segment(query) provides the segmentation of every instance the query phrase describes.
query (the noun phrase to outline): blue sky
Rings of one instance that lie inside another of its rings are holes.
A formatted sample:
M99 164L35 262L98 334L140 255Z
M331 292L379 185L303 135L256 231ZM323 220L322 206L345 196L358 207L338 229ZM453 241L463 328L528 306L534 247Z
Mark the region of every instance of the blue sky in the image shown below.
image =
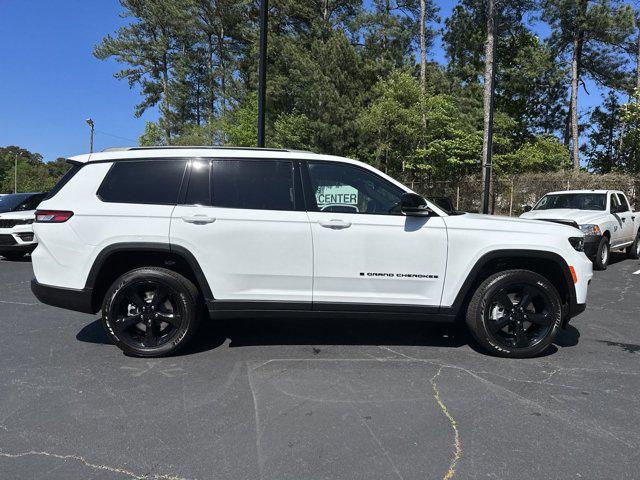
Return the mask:
M118 81L112 76L120 68L116 62L96 60L92 55L92 48L107 34L113 32L126 21L118 16L122 9L116 0L0 0L0 146L17 145L42 154L47 161L88 151L88 127L84 121L89 117L93 118L96 130L94 149L99 150L111 146L136 144L138 136L143 132L146 121L157 119L157 112L151 109L140 118L134 118L133 111L140 98L135 90L131 90L126 81ZM600 102L600 91L588 84L590 95L581 92L581 112ZM442 19L446 18L455 4L455 0L436 0ZM435 45L431 57L439 62L444 60L439 39ZM545 31L539 26L539 34L544 35Z

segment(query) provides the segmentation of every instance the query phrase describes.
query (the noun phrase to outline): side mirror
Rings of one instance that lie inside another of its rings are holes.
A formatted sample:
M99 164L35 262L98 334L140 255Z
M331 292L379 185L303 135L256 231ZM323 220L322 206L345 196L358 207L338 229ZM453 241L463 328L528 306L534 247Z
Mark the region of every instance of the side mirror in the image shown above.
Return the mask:
M621 212L623 208L622 206L618 206L612 205L610 208L610 212L614 214L619 213Z
M404 193L401 197L401 210L406 216L410 216L423 217L428 216L434 212L429 208L425 199L419 195L414 193Z
M530 205L525 205L524 208L524 212L528 212L532 210L532 206Z

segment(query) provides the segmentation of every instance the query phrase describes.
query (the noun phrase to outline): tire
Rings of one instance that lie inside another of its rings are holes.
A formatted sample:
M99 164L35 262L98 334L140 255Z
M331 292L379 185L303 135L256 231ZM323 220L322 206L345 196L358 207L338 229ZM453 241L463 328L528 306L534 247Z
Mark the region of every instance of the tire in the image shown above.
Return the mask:
M542 353L551 345L561 327L562 317L562 305L560 297L554 286L545 277L527 270L506 270L492 275L481 283L470 300L467 310L466 322L474 338L492 355L511 358L530 358Z
M175 354L187 344L197 329L200 320L199 293L193 283L178 273L162 268L144 267L127 272L115 281L105 295L102 307L102 322L108 336L118 348L128 355L140 357L157 357Z
M603 236L599 244L596 255L593 261L594 269L602 271L607 269L610 257L610 246L608 237Z
M632 245L626 248L627 257L631 259L639 259L640 257L640 230L639 230Z

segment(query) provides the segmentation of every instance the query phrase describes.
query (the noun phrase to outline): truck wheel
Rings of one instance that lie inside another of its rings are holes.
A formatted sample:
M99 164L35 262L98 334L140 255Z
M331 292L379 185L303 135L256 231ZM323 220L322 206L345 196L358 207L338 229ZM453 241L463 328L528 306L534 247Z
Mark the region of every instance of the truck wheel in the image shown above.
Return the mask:
M603 236L600 241L594 261L593 260L594 269L599 270L606 270L609 262L610 254L610 246L609 241L607 237Z
M129 355L141 357L155 357L173 354L182 349L194 333L199 322L198 290L188 279L170 270L153 267L144 267L127 272L115 281L105 295L102 307L102 321L107 334L122 351Z
M483 281L474 294L467 309L466 322L476 340L493 355L512 358L529 358L541 353L551 345L561 327L562 313L561 301L557 290L545 277L527 270L508 270L494 274Z
M640 230L639 230L635 238L634 242L631 246L627 247L626 251L628 258L633 259L639 259L640 257Z

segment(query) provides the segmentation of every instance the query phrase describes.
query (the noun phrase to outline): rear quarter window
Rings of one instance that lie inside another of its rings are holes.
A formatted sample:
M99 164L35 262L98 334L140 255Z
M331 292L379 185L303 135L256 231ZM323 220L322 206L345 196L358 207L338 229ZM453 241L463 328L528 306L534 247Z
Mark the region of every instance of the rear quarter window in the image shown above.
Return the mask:
M71 166L67 171L51 190L46 194L43 200L47 200L54 197L79 171L82 168L83 164L68 162Z
M108 172L97 193L102 201L112 203L127 203L173 205L177 203L179 191L183 178L187 160L140 160L128 161L116 161Z

